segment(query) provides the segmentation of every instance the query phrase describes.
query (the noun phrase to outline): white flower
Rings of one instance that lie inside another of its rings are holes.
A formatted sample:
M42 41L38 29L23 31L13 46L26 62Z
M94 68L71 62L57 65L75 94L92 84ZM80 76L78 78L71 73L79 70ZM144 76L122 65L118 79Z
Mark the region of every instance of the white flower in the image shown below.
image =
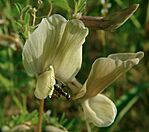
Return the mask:
M82 44L83 44L88 33L88 29L84 27L84 25L80 20L76 20L76 19L68 21L63 17L57 14L55 14L48 18L43 18L41 22L37 28L29 37L24 46L22 56L23 54L23 62L25 69L28 73L36 76L37 78L37 83L35 92L35 96L40 99L46 98L49 94L52 95L53 87L55 83L55 78L63 82L67 82L67 81L72 79L78 72L81 66L82 60Z
M115 106L113 102L109 99L103 95L100 94L102 91L122 75L130 69L135 65L137 65L142 58L143 58L144 54L143 52L139 52L135 53L122 53L109 55L107 58L98 58L93 64L89 75L87 80L86 81L82 87L81 85L77 80L73 79L72 82L68 83L68 87L69 85L73 90L76 86L77 91L79 86L83 88L78 92L75 91L76 95L75 93L74 99L80 99L82 100L82 104L86 119L88 122L92 122L95 125L101 127L109 126L114 120L116 116L117 111Z

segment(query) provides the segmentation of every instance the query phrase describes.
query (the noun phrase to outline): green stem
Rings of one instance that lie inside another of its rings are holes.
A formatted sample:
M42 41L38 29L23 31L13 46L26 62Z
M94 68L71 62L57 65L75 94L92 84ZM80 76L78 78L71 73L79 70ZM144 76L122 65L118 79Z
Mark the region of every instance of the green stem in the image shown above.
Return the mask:
M39 115L38 119L37 132L42 132L42 118L44 106L44 99L42 99L40 100L39 109Z

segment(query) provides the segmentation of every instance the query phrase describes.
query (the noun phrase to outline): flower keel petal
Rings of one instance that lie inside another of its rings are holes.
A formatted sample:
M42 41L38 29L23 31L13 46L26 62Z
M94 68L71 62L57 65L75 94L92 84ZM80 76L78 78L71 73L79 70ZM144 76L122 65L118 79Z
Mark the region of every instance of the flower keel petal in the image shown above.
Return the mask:
M90 122L99 127L106 127L112 124L113 123L117 113L117 110L113 102L105 96L100 94L98 94L98 95L92 98L85 100L82 104L85 115L86 120L89 122Z

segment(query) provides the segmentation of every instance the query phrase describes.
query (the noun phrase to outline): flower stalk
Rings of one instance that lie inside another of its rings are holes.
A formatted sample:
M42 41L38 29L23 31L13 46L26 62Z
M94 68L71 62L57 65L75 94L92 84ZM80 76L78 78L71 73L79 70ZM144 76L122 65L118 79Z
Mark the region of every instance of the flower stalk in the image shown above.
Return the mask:
M42 99L40 100L39 109L39 114L38 119L37 132L42 132L42 118L44 106L44 99Z

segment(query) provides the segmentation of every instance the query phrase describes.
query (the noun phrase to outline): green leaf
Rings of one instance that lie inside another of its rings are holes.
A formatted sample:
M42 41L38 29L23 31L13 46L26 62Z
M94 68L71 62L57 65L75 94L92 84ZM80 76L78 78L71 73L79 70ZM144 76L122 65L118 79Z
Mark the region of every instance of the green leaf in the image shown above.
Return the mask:
M68 0L52 0L52 5L55 6L59 7L67 11L68 12L70 12L70 7L67 1Z
M75 5L74 9L74 13L73 16L76 17L77 15L77 13L83 13L84 12L86 8L87 0L77 0L79 1L75 0L74 1Z
M9 91L11 87L12 83L10 80L0 74L0 86L6 88L7 91Z
M78 11L81 12L85 9L87 1L88 0L79 0L78 3Z
M21 13L22 7L19 3L15 3L16 8L19 13Z
M30 15L28 11L25 13L24 21L25 25L29 25Z

